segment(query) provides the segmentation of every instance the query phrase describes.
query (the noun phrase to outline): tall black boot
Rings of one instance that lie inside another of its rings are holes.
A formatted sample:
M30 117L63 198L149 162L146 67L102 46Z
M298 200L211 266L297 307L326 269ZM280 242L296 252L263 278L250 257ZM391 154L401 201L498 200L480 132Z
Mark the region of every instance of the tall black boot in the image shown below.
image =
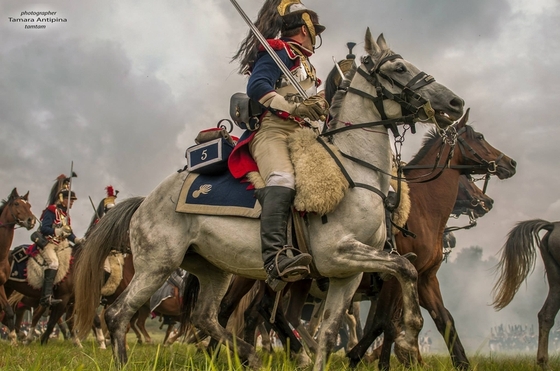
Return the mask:
M270 186L257 190L256 194L262 208L261 219L261 244L264 266L267 276L267 283L271 286L274 291L279 291L285 286L285 282L293 282L301 279L308 275L310 271L308 267L312 260L311 255L299 252L291 246L286 246L287 242L287 225L293 199L295 195L295 191L289 188L280 186Z
M58 304L63 301L59 299L54 299L53 294L53 289L54 281L58 270L52 269L44 269L44 280L42 288L40 303L42 306L47 307Z

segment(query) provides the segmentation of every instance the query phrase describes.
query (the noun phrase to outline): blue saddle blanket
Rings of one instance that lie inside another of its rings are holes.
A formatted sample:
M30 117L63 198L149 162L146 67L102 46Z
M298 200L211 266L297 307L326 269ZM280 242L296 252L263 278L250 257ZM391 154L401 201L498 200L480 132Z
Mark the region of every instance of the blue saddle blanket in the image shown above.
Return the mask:
M238 216L252 218L259 218L261 213L261 207L254 195L254 189L248 189L248 183L241 183L228 172L217 175L205 175L194 173L190 173L185 180L179 198L176 208L176 212L195 214L232 216Z
M27 266L28 258L22 258L22 253L30 257L37 254L36 244L31 245L26 244L18 246L12 250L10 252L12 256L11 270L10 275L10 280L21 282L27 282Z

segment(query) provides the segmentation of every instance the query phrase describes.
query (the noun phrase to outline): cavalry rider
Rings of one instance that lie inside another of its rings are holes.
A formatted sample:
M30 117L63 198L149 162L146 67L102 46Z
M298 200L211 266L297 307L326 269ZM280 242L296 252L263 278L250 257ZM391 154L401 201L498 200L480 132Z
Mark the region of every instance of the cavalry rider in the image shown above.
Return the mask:
M112 185L109 185L105 188L107 196L99 204L92 219L86 235L88 235L92 227L98 223L101 217L102 217L111 209L116 205L116 199L119 191L114 189Z
M309 59L314 52L316 42L325 28L319 22L317 14L303 5L299 0L267 0L260 11L255 24L279 58L281 59L310 98L305 100L299 95L297 90L254 35L250 32L241 45L233 60L239 60L241 73L250 74L246 94L253 100L258 101L265 111L260 120L260 128L251 136L248 148L265 183L265 187L255 191L262 208L261 221L261 244L264 267L267 274L267 281L276 291L285 285L280 281L293 281L304 278L308 273L312 257L306 253L302 253L287 245L287 223L295 193L295 180L294 169L289 156L287 141L288 136L305 125L307 120L316 121L325 118L328 113L328 105L323 96L317 94L317 87L321 84ZM234 176L238 176L230 167Z
M66 239L76 244L82 243L83 239L76 237L72 231L70 218L67 213L77 198L74 192L69 190L69 186L71 179L61 174L51 189L47 207L43 212L40 219L41 223L40 231L43 236L49 242L42 249L42 256L45 260L44 279L41 297L40 304L48 307L60 303L61 300L53 298L53 287L59 264L57 253L59 245Z

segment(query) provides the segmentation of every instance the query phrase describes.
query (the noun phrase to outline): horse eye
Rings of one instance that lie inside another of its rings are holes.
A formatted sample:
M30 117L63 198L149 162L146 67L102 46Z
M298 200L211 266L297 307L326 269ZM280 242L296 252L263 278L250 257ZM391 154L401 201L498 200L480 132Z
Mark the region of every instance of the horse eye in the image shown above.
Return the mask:
M484 140L484 135L480 134L478 134L477 137L478 140Z
M400 73L405 73L407 70L404 64L398 64L395 69L395 72Z

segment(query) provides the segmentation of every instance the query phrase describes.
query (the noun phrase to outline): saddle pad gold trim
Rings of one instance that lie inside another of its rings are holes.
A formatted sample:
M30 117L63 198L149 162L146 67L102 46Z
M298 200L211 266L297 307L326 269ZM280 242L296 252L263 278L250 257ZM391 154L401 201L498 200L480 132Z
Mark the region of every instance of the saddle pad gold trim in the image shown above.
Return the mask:
M233 216L238 216L250 218L259 218L261 213L261 208L260 203L256 202L254 207L250 208L234 206L220 206L212 205L190 204L185 203L189 191L193 183L200 174L194 173L189 173L185 180L181 189L175 212L194 214L210 215ZM192 192L204 192L204 190L196 190Z

